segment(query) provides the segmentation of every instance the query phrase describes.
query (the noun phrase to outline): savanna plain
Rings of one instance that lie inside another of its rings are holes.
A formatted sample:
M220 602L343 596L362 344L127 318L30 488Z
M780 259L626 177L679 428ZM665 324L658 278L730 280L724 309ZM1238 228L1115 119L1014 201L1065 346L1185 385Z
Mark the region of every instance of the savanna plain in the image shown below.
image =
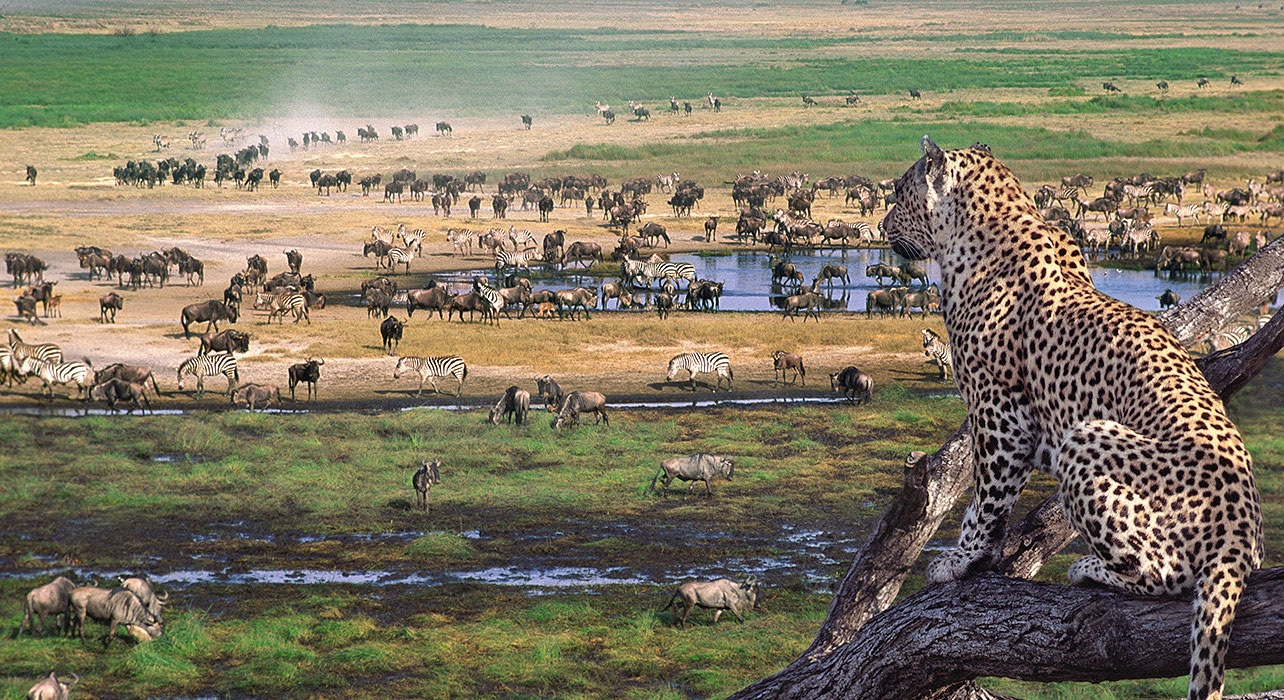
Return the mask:
M935 449L963 420L962 400L923 355L922 329L945 332L939 316L867 318L862 304L790 321L776 311L600 310L578 320L504 316L497 326L418 313L407 321L398 355L461 355L470 368L460 396L415 393L418 381L396 378L360 285L382 273L361 252L374 227L425 229L423 252L396 281L403 290L494 268L490 254L461 254L446 239L447 229L566 231L566 239L615 248L619 235L580 203L554 208L547 223L515 203L504 220L493 219L489 200L505 174L603 176L610 184L676 172L705 188L694 216L675 217L658 189L640 223L663 223L673 243L655 252L725 259L768 251L737 239L730 181L743 174L896 177L915 160L923 133L949 148L985 142L1032 190L1078 172L1094 176L1094 194L1115 176L1206 172L1206 182L1223 191L1284 168L1284 8L1248 3L952 3L945 8L905 2L473 3L238 3L11 2L0 22L0 248L42 257L61 297L61 315L33 325L7 312L0 324L30 342L56 342L69 358L150 366L160 384L152 415L88 415L63 386L48 400L37 380L0 388L0 621L16 631L26 591L58 574L107 583L120 574L147 572L170 596L162 637L98 643L106 627L87 622L88 641L54 635L0 639L0 697L17 698L50 669L81 676L73 697L720 698L790 662L814 638L836 583L901 484L907 452ZM304 323L269 324L247 293L236 328L251 333L250 350L237 356L241 381L280 385L287 399L265 414L233 409L217 376L202 398L175 383L175 368L198 348L178 323L184 305L220 298L229 278L257 253L275 275L295 248L327 301ZM1278 358L1228 405L1253 455L1267 522L1267 566L1284 562L1284 364ZM409 169L420 175L487 173L480 218L469 219L465 193L448 219L424 201L386 202L381 187L319 194L308 174L347 169L357 178ZM526 425L490 425L486 409L512 384L532 392L541 375L607 396L611 423L555 430L537 398ZM80 269L76 246L100 246L128 256L177 246L204 262L204 285L132 289ZM764 596L743 622L696 610L683 631L664 604L682 580L760 577ZM985 687L1026 698L1146 698L1183 696L1185 678L1098 684L1033 684L986 678ZM661 459L698 452L734 455L734 478L713 482L711 498L650 490ZM118 185L113 167L173 157L208 165L206 187ZM689 351L727 352L736 375L730 392L665 379L668 358ZM271 150L257 165L281 171L280 187L214 185L214 157L258 144L262 134ZM873 376L873 402L852 406L830 391L826 376L850 364ZM619 263L597 262L573 277L534 267L536 285L562 287L615 280ZM323 357L317 400L288 399L287 366ZM820 192L811 217L876 223L882 215ZM1229 673L1228 693L1284 687L1284 671L1270 667ZM1205 226L1158 213L1153 222L1165 244L1196 244ZM807 383L777 384L769 354L779 348L805 357ZM439 459L442 479L419 510L410 477L423 459ZM851 251L829 248L814 254L851 267L852 285L873 287ZM293 149L286 140L341 129L348 143ZM125 299L115 324L99 322L99 297L114 290ZM1073 545L1038 576L1058 583L1079 553ZM1036 477L1019 511L1054 492L1053 482ZM1280 228L1251 219L1233 228L1278 237ZM1142 267L1145 259L1100 259L1104 270ZM389 126L419 123L419 136L396 141ZM936 543L956 537L961 504ZM597 115L595 101L616 110L615 124ZM366 124L380 132L377 143L356 138ZM702 225L709 215L720 217L715 240ZM650 119L634 118L629 100L650 109Z

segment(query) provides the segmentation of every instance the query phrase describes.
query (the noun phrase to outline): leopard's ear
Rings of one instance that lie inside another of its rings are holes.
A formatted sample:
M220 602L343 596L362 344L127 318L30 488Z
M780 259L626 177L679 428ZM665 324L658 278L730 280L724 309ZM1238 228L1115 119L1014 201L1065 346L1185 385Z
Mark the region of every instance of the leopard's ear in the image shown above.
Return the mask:
M932 165L939 165L944 159L943 150L931 140L929 136L924 135L921 140L922 151Z

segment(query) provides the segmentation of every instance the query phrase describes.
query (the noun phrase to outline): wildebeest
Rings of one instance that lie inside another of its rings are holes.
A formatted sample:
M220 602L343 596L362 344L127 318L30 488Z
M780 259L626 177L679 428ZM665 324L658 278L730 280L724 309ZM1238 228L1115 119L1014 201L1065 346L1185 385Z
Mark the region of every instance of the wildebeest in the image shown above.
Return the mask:
M604 423L609 427L609 420L605 410L606 402L605 396L599 392L585 391L572 391L561 403L560 409L551 426L555 429L561 429L565 427L578 425L580 413L590 412L595 415L595 424Z
M103 640L105 646L110 644L119 626L123 625L137 638L147 641L160 636L162 630L159 623L135 593L125 588L108 589L92 586L83 586L72 590L71 597L74 630L79 633L80 638L84 638L84 621L86 617L109 624L109 629Z
M181 318L185 338L190 338L190 324L198 322L207 322L207 332L211 330L218 330L217 322L224 319L232 323L236 323L239 315L238 309L234 306L230 306L219 300L210 300L202 303L191 304L183 308Z
M69 682L60 681L52 670L47 676L28 690L27 695L27 700L68 700L70 688L78 683L80 679L76 673L72 673L73 680Z
M530 393L516 386L510 386L490 411L489 419L492 424L497 425L504 419L511 423L515 419L516 425L524 424L529 408L530 402Z
M279 387L272 385L266 385L254 383L247 383L237 388L231 395L230 402L233 406L243 406L252 412L261 407L266 408L274 404L279 407L281 403Z
M451 125L445 121L441 121L436 123L435 129L439 136L449 136L453 135L453 131Z
M26 181L28 181L31 186L35 187L38 171L34 166L28 165L26 167Z
M1102 85L1104 91L1110 92L1120 92L1123 90L1116 85L1112 82L1105 82Z
M212 352L243 353L248 352L250 337L248 333L232 329L226 329L216 333L212 331L207 332L200 337L201 344L197 354L204 355Z
M396 350L402 337L405 323L395 317L390 315L381 323L380 330L385 351L391 356Z
M52 581L34 589L27 594L23 608L23 618L16 635L20 637L25 627L32 634L36 633L36 624L38 621L40 636L44 636L48 616L54 616L57 629L60 634L69 626L70 604L71 593L77 585L67 577L59 576Z
M324 365L324 359L308 358L305 362L292 365L288 370L288 375L291 400L295 402L295 388L300 383L307 383L307 400L312 400L318 396L317 386L320 366Z
M554 412L559 409L565 396L561 387L552 377L548 375L536 378L537 391L537 395L543 399L547 411Z
M911 99L921 99L921 92L916 89L909 89L908 93Z
M574 261L586 261L585 267L591 265L593 261L603 262L603 255L601 245L596 243L579 241L575 241L566 247L564 259L568 263Z
M440 460L429 460L423 459L421 465L412 478L412 484L416 492L417 504L426 514L429 510L427 497L433 485L440 484L441 480L439 472Z
M291 274L300 275L300 270L303 258L302 254L296 249L282 251L287 258L288 266Z
M845 284L850 284L847 266L843 265L839 265L826 264L822 268L816 280L826 282L829 287L832 287L834 279L839 279Z
M848 366L838 372L830 373L831 390L843 393L849 401L853 401L858 404L862 402L869 404L872 399L872 378L854 366Z
M117 403L126 402L132 404L129 410L130 414L136 408L144 413L151 408L144 384L126 381L118 378L112 378L105 381L99 381L90 389L89 399L93 401L105 401L110 411L115 412Z
M157 397L161 395L152 371L148 368L120 363L114 363L96 371L95 379L97 383L102 383L112 379L119 379L127 382L146 386L150 385Z
M443 286L435 286L428 289L408 290L407 295L406 308L408 317L413 317L413 312L418 309L425 309L430 313L434 310L438 312L440 318L444 318L444 312L450 304L451 296Z
M525 115L521 115L521 121L526 130L531 130L533 122L533 118L529 115L523 114Z
M873 278L880 287L884 286L883 278L889 278L891 282L895 282L899 280L902 274L900 268L884 263L876 263L866 267L866 276Z
M783 378L787 382L787 372L791 369L795 371L795 379L800 379L802 386L805 386L805 370L803 358L796 353L777 350L771 354L778 386Z
M706 453L698 453L684 457L675 457L661 461L660 470L654 477L647 492L654 491L657 481L662 482L665 497L667 498L670 485L674 479L690 482L687 494L690 494L696 482L701 480L706 486L706 497L711 498L710 480L716 477L721 477L731 481L734 469L734 461L732 457L724 455L714 455Z
M745 622L741 612L756 608L758 599L759 583L756 576L751 576L742 584L724 578L709 582L688 582L681 585L660 612L669 609L677 599L681 597L684 608L680 618L680 628L685 630L685 622L691 610L695 607L714 610L713 624L716 624L723 610L730 610L741 623Z
M138 576L119 577L120 586L136 594L148 612L155 617L158 623L162 622L161 617L162 608L169 599L168 591L163 595L158 594L153 583L147 575L143 574Z
M1180 295L1172 290L1171 289L1167 289L1157 298L1160 304L1161 309L1168 309L1177 306L1180 302Z
M123 309L123 298L118 294L114 292L110 292L100 298L100 323L115 323L116 312Z

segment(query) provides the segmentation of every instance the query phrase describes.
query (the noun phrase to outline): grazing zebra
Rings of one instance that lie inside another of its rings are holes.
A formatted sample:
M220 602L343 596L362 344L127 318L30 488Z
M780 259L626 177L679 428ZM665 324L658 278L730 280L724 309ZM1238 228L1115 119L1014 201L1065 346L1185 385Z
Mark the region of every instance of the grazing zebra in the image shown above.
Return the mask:
M716 392L723 377L728 381L728 392L732 389L733 372L727 355L721 352L705 353L696 352L678 355L671 359L668 365L666 380L672 382L679 372L684 370L689 371L691 390L695 392L695 375L702 373L715 373L717 378L713 386L712 391Z
M483 321L493 321L494 325L499 326L499 314L504 309L505 301L501 294L491 286L482 284L478 284L473 287L478 296L485 304L485 308L483 311Z
M30 357L54 364L63 363L63 353L57 345L51 343L37 344L28 344L23 341L15 329L9 329L8 346L12 356L12 361L16 367L26 358Z
M400 224L398 230L406 249L414 251L418 255L422 256L422 244L426 234L422 228L417 228L413 230L409 230L404 224Z
M389 271L395 273L395 266L399 264L404 264L406 274L409 273L410 262L413 258L414 254L406 248L394 247L388 250L384 257L386 261L385 266Z
M193 357L183 361L178 368L177 373L178 390L183 391L184 375L190 375L196 378L197 386L196 400L200 400L204 394L204 378L220 375L226 376L228 383L228 393L230 397L239 382L239 369L235 357L230 353L212 353Z
M436 383L436 378L452 377L458 382L457 399L462 393L462 387L468 372L465 361L461 357L452 355L437 357L399 357L394 373L394 379L400 378L404 374L411 372L419 373L420 381L416 397L420 397L425 380L430 382L435 393L441 394Z
M924 355L940 367L940 379L945 381L952 370L952 359L951 344L942 341L936 333L928 329L922 329Z
M304 294L300 292L286 292L272 297L270 301L270 312L267 321L269 325L275 317L283 324L284 317L287 313L293 314L296 324L305 318L310 326L310 318L308 312L308 302Z
M96 373L87 359L83 362L51 363L29 356L22 360L18 370L19 374L24 377L34 375L40 378L43 383L43 387L49 398L53 397L53 384L66 385L74 382L77 386L77 397L83 395L88 400L87 387L93 386Z

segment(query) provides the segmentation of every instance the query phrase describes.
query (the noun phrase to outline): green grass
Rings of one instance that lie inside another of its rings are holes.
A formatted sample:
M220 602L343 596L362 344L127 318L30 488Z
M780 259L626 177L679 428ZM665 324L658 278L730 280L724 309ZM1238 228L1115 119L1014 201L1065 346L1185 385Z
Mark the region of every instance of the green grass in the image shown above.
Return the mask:
M955 120L868 120L774 128L714 130L676 141L634 147L609 144L581 144L544 155L545 162L591 167L612 174L661 171L673 162L673 151L681 153L686 163L683 174L718 183L733 173L760 169L768 173L810 168L813 177L853 171L876 178L898 175L918 154L919 138L926 133L944 147L965 147L977 141L985 143L1023 178L1045 178L1052 174L1090 167L1100 180L1137 169L1136 159L1164 161L1262 151L1275 152L1284 149L1283 128L1255 133L1239 131L1210 131L1138 142L1102 138L1083 132ZM1111 161L1125 157L1132 162Z
M1010 87L1067 88L1082 80L1163 77L1171 81L1279 68L1274 54L1199 48L1121 49L1112 44L1080 52L998 49L981 46L922 58L816 58L818 50L871 44L869 37L766 38L693 32L605 28L589 30L503 29L464 25L327 26L244 29L124 35L0 34L0 126L62 126L101 121L209 120L304 114L365 118L395 103L399 109L444 114L586 113L595 99L661 101L674 94L696 101L714 84L726 98L844 94L849 90L876 93ZM681 59L694 51L702 57L697 65Z
M1224 113L1279 112L1284 105L1284 91L1272 90L1231 95L1168 97L1141 95L1096 96L1085 100L1058 100L1047 102L1027 103L980 101L947 101L925 113L958 116L1017 116L1047 114L1094 115L1116 113L1141 113L1158 114L1181 113Z

